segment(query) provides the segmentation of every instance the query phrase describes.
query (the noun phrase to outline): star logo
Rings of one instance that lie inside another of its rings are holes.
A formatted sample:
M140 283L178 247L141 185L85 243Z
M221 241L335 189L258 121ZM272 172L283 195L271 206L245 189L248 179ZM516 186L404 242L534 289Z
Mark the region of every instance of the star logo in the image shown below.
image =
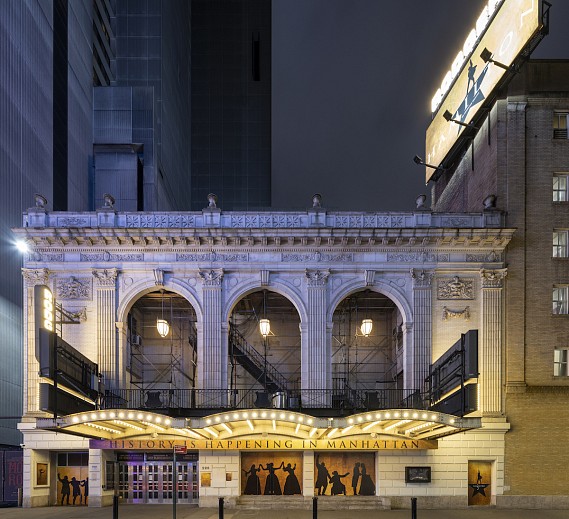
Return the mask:
M473 497L477 494L479 494L486 497L485 490L489 485L490 484L482 484L476 483L478 484L469 484L469 485L473 490L472 497Z

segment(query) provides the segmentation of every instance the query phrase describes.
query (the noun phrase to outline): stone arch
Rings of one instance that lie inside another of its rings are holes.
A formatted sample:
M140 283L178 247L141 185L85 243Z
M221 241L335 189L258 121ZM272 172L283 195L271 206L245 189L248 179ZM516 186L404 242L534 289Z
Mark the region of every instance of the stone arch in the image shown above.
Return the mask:
M230 316L236 304L245 296L258 290L265 290L272 291L281 295L290 301L296 309L299 315L301 323L307 322L307 315L305 303L300 294L293 290L286 284L278 281L274 282L269 285L263 286L258 279L251 279L243 283L239 283L234 292L230 294L224 306L223 313L223 322L228 322Z
M198 323L201 323L203 319L203 311L199 299L195 293L189 286L178 279L175 278L165 279L164 287L156 285L151 279L145 279L132 285L125 294L121 296L117 310L117 322L126 322L128 313L136 301L146 294L163 288L179 295L183 297L191 304L194 309Z
M390 298L395 304L403 317L404 324L409 324L413 322L413 313L411 305L407 299L404 292L390 284L384 282L380 280L376 280L373 286L367 286L363 280L356 280L343 284L335 294L332 293L327 312L327 321L331 322L335 311L340 302L348 296L361 290L368 289L382 294Z

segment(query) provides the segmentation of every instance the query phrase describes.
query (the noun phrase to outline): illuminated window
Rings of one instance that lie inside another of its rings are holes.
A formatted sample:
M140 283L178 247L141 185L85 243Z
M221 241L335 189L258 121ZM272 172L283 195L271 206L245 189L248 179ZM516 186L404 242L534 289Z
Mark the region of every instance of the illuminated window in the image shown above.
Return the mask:
M568 354L569 350L565 349L555 349L554 352L554 376L569 376L568 369Z
M562 258L568 257L567 242L568 244L568 231L561 231L557 230L553 232L553 249L552 253L553 257L557 257Z
M563 286L561 287L553 287L553 314L558 315L565 314L569 314L568 300L568 296L569 286Z
M553 202L565 202L569 200L568 193L568 179L569 175L565 174L555 174L553 177Z
M552 136L556 139L568 139L568 122L569 112L554 112L553 123L554 135Z

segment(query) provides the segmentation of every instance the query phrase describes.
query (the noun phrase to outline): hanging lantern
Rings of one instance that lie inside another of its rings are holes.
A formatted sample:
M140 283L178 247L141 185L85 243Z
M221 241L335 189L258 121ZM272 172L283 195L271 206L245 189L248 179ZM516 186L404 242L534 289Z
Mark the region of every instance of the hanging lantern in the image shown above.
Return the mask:
M260 331L261 335L265 338L270 334L270 320L265 318L264 319L260 319L259 323Z
M165 337L168 335L170 328L168 321L164 319L157 319L156 328L161 337Z
M363 336L368 337L371 333L373 327L373 323L372 319L363 319L360 329Z

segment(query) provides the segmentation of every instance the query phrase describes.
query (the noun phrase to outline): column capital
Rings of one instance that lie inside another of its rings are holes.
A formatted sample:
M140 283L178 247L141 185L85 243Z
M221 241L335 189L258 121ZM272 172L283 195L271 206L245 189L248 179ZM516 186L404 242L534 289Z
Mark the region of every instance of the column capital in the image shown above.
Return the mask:
M503 284L504 280L507 275L507 269L506 268L502 269L481 269L480 273L482 281L482 288L503 288Z
M22 268L22 275L24 279L28 286L43 285L47 285L50 277L50 273L49 269L45 268L38 269Z
M217 287L221 286L224 274L223 269L200 269L199 274L202 281L204 287Z
M118 275L118 269L113 268L111 269L93 269L92 273L97 283L97 288L115 288L116 279Z
M422 269L420 270L412 268L410 271L411 276L413 280L413 288L431 288L432 281L434 274L430 271L426 271Z
M306 269L305 272L309 287L325 286L327 284L328 278L330 274L330 270L326 269L327 270L314 270Z

